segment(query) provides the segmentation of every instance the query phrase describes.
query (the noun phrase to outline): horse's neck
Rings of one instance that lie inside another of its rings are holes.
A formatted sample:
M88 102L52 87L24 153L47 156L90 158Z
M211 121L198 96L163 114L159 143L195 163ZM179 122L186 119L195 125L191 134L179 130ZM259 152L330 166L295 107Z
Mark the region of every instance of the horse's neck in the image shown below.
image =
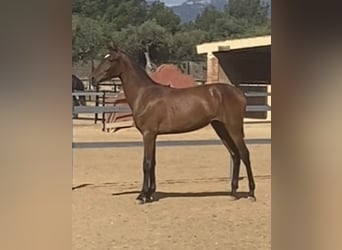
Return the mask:
M122 73L120 77L125 95L127 101L131 108L135 107L135 102L137 101L139 93L149 86L154 85L153 81L149 77L146 72L133 62L126 56L127 59L124 61L124 65L123 65L125 70Z

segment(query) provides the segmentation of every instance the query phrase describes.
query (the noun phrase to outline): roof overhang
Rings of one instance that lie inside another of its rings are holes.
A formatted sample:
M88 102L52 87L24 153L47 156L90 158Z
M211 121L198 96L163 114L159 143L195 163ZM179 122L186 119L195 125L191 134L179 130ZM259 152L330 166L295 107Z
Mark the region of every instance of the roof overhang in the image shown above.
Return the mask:
M229 40L215 42L205 43L196 46L198 55L199 54L206 54L216 52L221 52L239 49L251 48L256 47L271 46L271 37L270 35L268 36L263 36L246 38Z

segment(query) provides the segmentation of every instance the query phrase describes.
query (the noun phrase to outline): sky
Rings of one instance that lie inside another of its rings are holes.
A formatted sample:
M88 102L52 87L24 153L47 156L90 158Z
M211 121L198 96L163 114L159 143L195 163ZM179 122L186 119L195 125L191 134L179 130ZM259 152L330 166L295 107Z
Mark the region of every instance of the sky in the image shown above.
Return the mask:
M164 4L168 6L179 5L186 1L187 0L161 0L159 1L166 3Z

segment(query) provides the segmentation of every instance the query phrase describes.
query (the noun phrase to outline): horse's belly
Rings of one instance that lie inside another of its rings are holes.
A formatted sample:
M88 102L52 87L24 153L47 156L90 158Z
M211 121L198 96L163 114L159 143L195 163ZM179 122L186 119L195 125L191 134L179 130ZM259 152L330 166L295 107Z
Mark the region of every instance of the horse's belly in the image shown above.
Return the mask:
M196 123L190 123L186 124L183 126L163 126L163 125L159 127L159 132L160 134L171 133L183 133L192 131L200 129L208 125L210 121L204 121L206 122Z
M180 109L162 119L159 125L159 131L162 133L180 133L193 131L202 128L210 123L214 115L209 112L201 106L196 109L189 109L191 110L184 109Z

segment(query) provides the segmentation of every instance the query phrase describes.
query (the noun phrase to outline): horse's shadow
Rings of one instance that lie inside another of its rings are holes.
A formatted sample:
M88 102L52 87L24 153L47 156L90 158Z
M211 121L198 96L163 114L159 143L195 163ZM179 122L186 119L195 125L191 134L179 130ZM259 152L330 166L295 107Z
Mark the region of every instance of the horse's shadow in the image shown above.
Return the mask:
M153 200L156 201L167 198L188 198L219 197L219 196L228 197L232 195L233 194L229 191L224 191L202 192L166 192L158 191L153 194ZM138 190L133 190L131 191L127 191L112 193L112 196L122 196L135 194L139 194L141 192ZM246 192L237 192L236 194L236 198L239 199L244 198L248 198L250 193ZM89 186L96 186L93 184L86 183L88 184L81 184L72 188L72 190L79 189Z
M231 192L225 191L218 191L214 192L157 192L153 194L153 199L156 201L167 198L193 198L210 197L227 196L231 196ZM136 190L134 191L128 191L122 192L112 193L113 196L120 196L134 194L138 194L141 192ZM236 197L238 199L244 198L248 198L248 192L237 192Z

